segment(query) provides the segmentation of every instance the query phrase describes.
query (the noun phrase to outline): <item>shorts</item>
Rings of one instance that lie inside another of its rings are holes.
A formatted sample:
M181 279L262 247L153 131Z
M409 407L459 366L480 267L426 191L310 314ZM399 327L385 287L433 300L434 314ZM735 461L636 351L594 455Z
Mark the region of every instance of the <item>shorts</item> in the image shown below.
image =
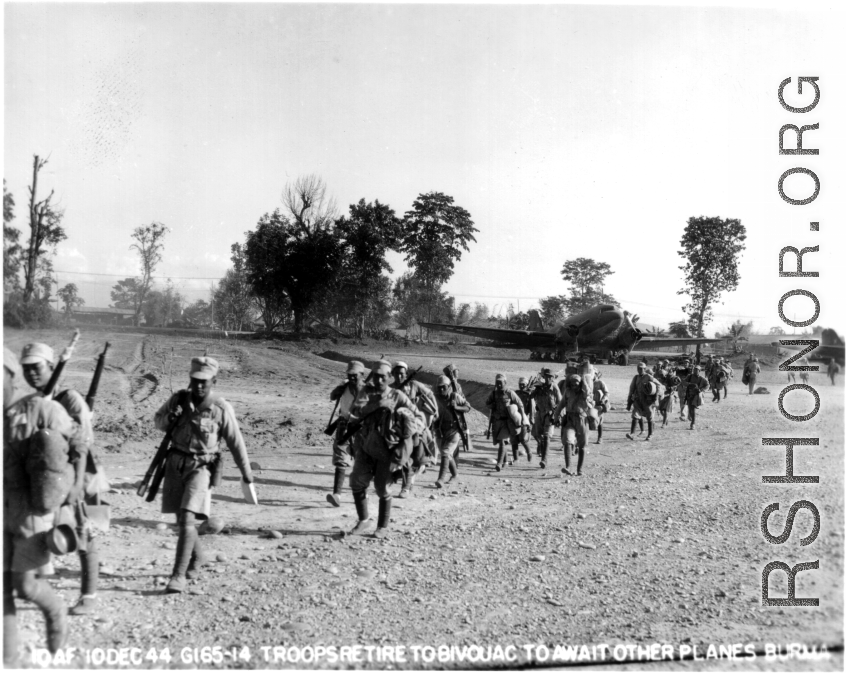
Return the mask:
M4 572L10 571L20 573L37 570L51 562L51 555L46 543L47 532L45 531L26 536L22 534L4 531L3 552L3 568Z
M443 458L448 458L454 456L461 442L461 437L458 432L449 432L446 436L439 439L438 443L440 455Z
M358 449L354 459L353 468L350 475L349 482L351 491L355 493L366 491L371 482L374 481L374 490L379 498L391 498L390 486L394 483L390 460L380 460L367 453L362 449Z
M164 479L162 503L162 513L169 514L178 514L184 509L192 513L200 520L208 519L210 512L210 483L211 473L209 468L206 464L200 465L191 455L171 450L168 455Z
M500 442L514 439L516 440L520 430L511 419L494 419L492 422L492 443L496 445Z
M637 399L633 401L631 419L637 419L644 418L648 420L653 420L653 407L642 400Z
M352 439L348 440L344 445L339 444L339 441L347 431L347 419L339 419L333 443L333 455L332 464L336 467L346 468L351 464L352 452Z
M534 425L533 424L532 434L537 440L542 437L552 437L554 425L550 414L545 414L536 417Z

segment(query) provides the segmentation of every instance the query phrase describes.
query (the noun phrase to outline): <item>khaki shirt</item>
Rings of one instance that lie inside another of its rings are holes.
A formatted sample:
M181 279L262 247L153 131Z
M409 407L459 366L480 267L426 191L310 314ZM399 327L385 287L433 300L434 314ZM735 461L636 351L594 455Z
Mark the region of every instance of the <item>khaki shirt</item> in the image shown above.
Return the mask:
M189 413L180 415L172 435L172 444L177 450L194 454L215 454L220 452L219 442L225 442L243 475L250 476L249 460L245 444L232 406L223 398L212 393L196 408L189 399ZM170 426L169 415L179 408L179 393L174 393L155 414L154 421L157 428L162 431L167 431Z
M543 418L549 412L553 413L561 401L562 395L558 387L559 386L542 384L536 387L531 394L531 398L535 401L537 416Z

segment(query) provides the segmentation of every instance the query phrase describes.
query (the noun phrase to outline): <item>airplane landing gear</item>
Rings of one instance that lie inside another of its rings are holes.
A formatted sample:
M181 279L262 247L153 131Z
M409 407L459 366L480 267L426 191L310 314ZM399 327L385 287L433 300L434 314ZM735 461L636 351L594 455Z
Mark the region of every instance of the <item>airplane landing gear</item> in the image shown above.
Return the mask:
M628 356L625 352L619 356L618 355L617 364L621 366L626 366L628 363Z

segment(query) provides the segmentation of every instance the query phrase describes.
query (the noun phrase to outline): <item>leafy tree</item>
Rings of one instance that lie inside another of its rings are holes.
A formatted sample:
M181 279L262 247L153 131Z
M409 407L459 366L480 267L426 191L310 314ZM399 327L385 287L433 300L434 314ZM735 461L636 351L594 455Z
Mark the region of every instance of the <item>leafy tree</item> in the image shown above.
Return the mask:
M57 291L57 295L64 304L64 313L67 321L69 320L75 309L85 304L85 300L79 297L77 285L73 283L69 283L59 290Z
M472 234L477 231L469 213L462 207L453 205L454 199L440 192L431 192L417 196L411 210L404 214L404 233L400 250L406 253L405 261L414 272L428 304L427 318L432 321L438 305L442 303L440 288L454 274L454 264L461 259L462 250L469 251L469 241L477 241Z
M20 287L20 277L22 248L20 244L20 230L10 224L14 218L14 211L15 203L13 195L7 191L5 178L3 184L3 209L4 231L4 288L7 293Z
M151 290L147 292L143 306L143 312L147 326L159 326L168 327L176 320L180 318L185 300L175 287L169 278L164 290Z
M199 299L184 308L182 314L182 320L185 325L192 327L210 327L212 324L212 305L204 299Z
M240 243L235 243L231 246L233 267L228 270L213 294L213 300L217 321L227 329L242 330L246 323L250 322L254 316L255 310L255 304L247 273L247 263L244 248Z
M140 313L140 304L139 300L140 294L140 286L139 279L133 278L127 278L117 282L113 287L111 291L112 307L123 309L132 309L137 317Z
M768 334L771 335L785 335L785 330L780 326L775 326L770 328Z
M515 330L525 330L529 329L529 315L525 312L511 314L507 322L507 328Z
M455 323L456 314L455 299L447 293L439 291L434 300L415 273L407 272L399 277L393 289L398 327L408 330L415 325L424 321L429 321L445 323Z
M471 307L469 303L461 303L458 308L456 316L456 323L460 325L467 323L471 318Z
M490 313L489 307L485 303L479 302L474 303L474 310L472 318L473 321L483 321L488 320Z
M671 322L668 327L668 331L673 338L690 338L691 336L688 323L684 320L673 322Z
M582 257L573 260L568 260L564 263L561 273L564 280L570 283L570 294L562 303L563 318L582 312L596 305L604 303L618 305L617 300L611 295L604 292L605 279L614 273L609 264Z
M539 313L544 325L549 328L555 325L564 323L566 316L566 307L568 304L568 297L564 295L558 296L549 296L540 300L539 305L540 308Z
M281 322L280 310L286 297L294 314L294 329L302 332L306 313L318 300L323 292L334 283L341 259L342 246L338 236L329 228L317 227L309 233L305 232L302 225L293 223L277 209L271 214L266 214L261 217L255 230L247 232L244 249L247 277L263 315L267 330L271 330Z
M738 261L745 247L746 229L738 219L724 219L717 217L690 217L680 243L682 249L677 253L686 260L686 265L679 267L685 274L685 287L677 293L689 295L689 302L683 308L695 326L695 336L703 337L703 327L712 320L712 305L719 300L722 293L736 290L739 280ZM697 354L699 358L700 348L698 343Z
M169 230L165 225L154 221L150 225L136 227L131 237L137 241L130 246L130 250L134 250L138 253L141 269L141 276L137 280L137 288L138 296L134 306L135 313L134 321L137 326L142 308L145 304L147 295L153 283L153 274L162 257L162 251L164 247L163 238ZM146 317L149 311L144 309Z
M39 173L47 163L46 159L42 160L35 154L34 159L32 184L29 188L30 198L29 210L30 236L27 246L21 253L24 273L24 285L22 299L25 304L30 302L36 292L40 289L39 298L49 299L49 290L51 285L52 261L47 253L59 243L68 238L61 224L64 213L52 203L54 191L41 201L37 200L38 177Z
M391 297L391 282L382 272L391 273L392 269L386 259L387 250L397 250L402 232L401 222L390 207L377 201L368 204L362 198L358 203L350 206L350 218L342 217L336 223L335 230L342 240L342 259L333 303L336 314L356 321L355 332L363 337L367 324L374 328L383 327L387 320L386 311L390 311Z

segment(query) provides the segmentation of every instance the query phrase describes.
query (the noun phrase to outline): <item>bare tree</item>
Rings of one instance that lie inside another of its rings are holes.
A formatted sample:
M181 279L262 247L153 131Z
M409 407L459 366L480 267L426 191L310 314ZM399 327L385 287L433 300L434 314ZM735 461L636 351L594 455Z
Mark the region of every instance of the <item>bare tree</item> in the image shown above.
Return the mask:
M49 276L52 270L52 262L43 255L49 248L68 238L61 224L64 213L53 205L52 201L54 190L42 201L37 200L37 185L39 172L47 163L47 159L41 159L35 154L34 159L32 184L29 188L30 198L29 210L30 228L30 239L24 255L24 282L23 303L29 303L37 285L45 285L38 280Z
M314 174L299 177L293 182L287 183L282 193L282 202L294 225L305 237L310 238L317 232L323 230L328 230L337 217L337 209L335 199L326 196L326 184L322 178Z
M140 314L142 310L146 296L152 284L155 268L162 259L163 239L168 230L166 226L156 221L148 225L136 227L132 235L136 242L130 246L130 250L135 250L139 253L142 274L137 284L138 295L136 303L134 322L138 324Z

